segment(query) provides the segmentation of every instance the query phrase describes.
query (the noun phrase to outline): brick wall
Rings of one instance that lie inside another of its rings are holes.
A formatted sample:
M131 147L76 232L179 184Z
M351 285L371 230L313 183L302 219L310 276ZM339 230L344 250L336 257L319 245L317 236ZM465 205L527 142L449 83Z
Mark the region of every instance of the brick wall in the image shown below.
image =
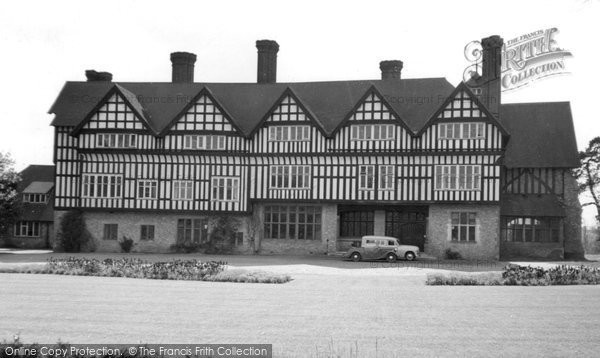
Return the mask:
M579 199L577 182L568 172L565 176L565 182L564 184L565 190L563 202L565 209L566 215L564 223L564 255L565 259L584 259L584 249L582 239L582 216L581 218L582 208Z
M190 218L199 219L206 218L206 216L197 216L186 214L153 213L133 212L86 212L84 216L87 228L92 238L93 242L92 249L99 252L121 252L119 242L125 237L131 238L134 242L132 252L167 252L171 251L171 246L176 243L177 231L177 220L181 218ZM103 240L104 224L118 224L118 240ZM140 225L155 225L154 240L144 241L140 240ZM242 216L234 216L238 221L238 231L242 232L244 237L244 245L247 245L248 235L245 223L246 217ZM213 220L209 220L208 234L214 224Z
M449 248L456 252L459 252L463 258L471 260L497 260L499 257L499 220L500 214L498 205L458 204L434 204L429 207L429 215L427 233L427 238L425 244L425 252L442 260L445 256L445 251ZM450 240L451 228L451 212L476 212L476 242L454 242Z
M8 229L8 233L4 236L0 237L0 247L4 247L4 246L21 248L26 249L46 249L51 248L54 240L53 222L40 222L40 233L39 237L14 237L14 224Z

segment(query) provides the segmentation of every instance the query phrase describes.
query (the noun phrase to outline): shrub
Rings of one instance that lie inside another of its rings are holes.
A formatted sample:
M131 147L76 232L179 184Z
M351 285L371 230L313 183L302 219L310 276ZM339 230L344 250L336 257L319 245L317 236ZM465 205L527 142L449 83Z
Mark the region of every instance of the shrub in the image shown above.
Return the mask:
M582 265L578 267L561 265L548 269L537 267L513 265L508 265L505 268L502 276L506 285L520 285L527 286L550 285L577 285L600 284L600 268L595 268Z
M131 238L124 236L122 240L118 242L123 252L128 253L131 251L134 245L134 241Z
M210 235L209 241L206 245L205 249L205 253L212 254L218 254L229 253L232 251L234 244L234 236L237 231L239 223L234 219L228 216L220 216L215 220L213 229Z
M80 252L82 248L89 240L89 234L86 228L84 217L82 212L78 210L72 210L65 213L62 217L59 226L59 231L58 238L59 248L67 252Z
M429 285L463 285L461 286L502 285L501 274L497 272L470 273L464 272L459 273L441 274L428 274L426 284Z
M445 250L445 258L449 260L461 260L463 259L461 254L460 253L449 248Z
M462 273L440 274L428 274L426 283L429 285L503 285L536 286L561 285L581 285L600 284L600 268L584 266L576 267L561 265L549 269L545 269L540 267L522 266L512 264L506 266L501 274L496 272L480 273Z
M108 258L103 260L71 257L66 259L49 259L46 269L46 273L72 275L122 277L156 279L187 280L202 280L207 276L216 274L222 271L227 263L219 261L202 262L197 260L177 260L166 262L155 262L153 263L139 259L132 258L112 259Z
M226 282L233 282L256 283L285 283L291 280L291 276L284 274L275 274L262 271L253 271L255 272L239 269L232 270L227 270L220 272L215 275L208 277L207 281Z
M203 252L205 251L205 247L206 245L196 243L186 242L180 242L182 243L177 243L170 246L171 251L173 251L177 253L190 253Z
M70 257L65 259L50 258L46 264L38 263L33 263L29 265L17 265L10 267L3 267L0 272L68 275L89 276L119 277L172 280L184 280L230 282L261 283L284 283L291 280L290 275L276 274L260 271L250 271L239 269L226 270L227 263L222 261L211 261L203 262L196 260L177 260L165 262L150 262L135 258L107 259L102 260Z

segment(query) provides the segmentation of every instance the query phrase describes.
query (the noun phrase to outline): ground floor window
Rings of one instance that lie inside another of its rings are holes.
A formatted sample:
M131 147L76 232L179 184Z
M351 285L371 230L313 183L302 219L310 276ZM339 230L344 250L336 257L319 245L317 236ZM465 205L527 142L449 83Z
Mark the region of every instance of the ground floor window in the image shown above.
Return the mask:
M321 232L322 216L321 207L315 206L297 206L275 205L265 206L264 215L264 237L268 239L290 239L317 240L321 240Z
M104 240L117 240L118 234L118 224L104 224L103 237Z
M145 241L147 241L154 240L154 236L155 226L153 225L141 225L140 240Z
M365 235L374 235L374 211L349 211L340 213L340 237L361 237Z
M526 242L555 243L560 241L560 229L561 217L521 217L503 216L501 220L501 236L503 241L514 242Z
M468 242L476 242L476 213L472 212L451 212L451 241Z
M207 241L208 239L207 235L208 223L207 219L178 219L177 228L177 243L201 243Z
M28 221L22 221L15 224L15 236L20 237L40 237L40 222Z

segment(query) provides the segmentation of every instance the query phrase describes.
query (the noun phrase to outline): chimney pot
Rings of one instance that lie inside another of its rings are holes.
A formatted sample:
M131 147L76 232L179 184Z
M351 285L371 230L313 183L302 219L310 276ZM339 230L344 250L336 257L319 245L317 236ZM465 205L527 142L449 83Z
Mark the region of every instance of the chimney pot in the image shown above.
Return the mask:
M256 45L258 52L257 81L259 83L276 83L277 63L277 54L279 50L279 46L276 41L270 40L256 40Z
M194 83L194 65L196 61L196 55L192 53L184 52L175 52L171 53L170 57L172 64L172 83Z
M401 73L403 66L403 62L399 60L389 60L385 61L380 61L381 79L386 80L394 79L398 80L401 79Z
M86 70L85 73L88 82L102 81L106 81L108 82L112 81L112 74L108 72L100 72L93 70Z

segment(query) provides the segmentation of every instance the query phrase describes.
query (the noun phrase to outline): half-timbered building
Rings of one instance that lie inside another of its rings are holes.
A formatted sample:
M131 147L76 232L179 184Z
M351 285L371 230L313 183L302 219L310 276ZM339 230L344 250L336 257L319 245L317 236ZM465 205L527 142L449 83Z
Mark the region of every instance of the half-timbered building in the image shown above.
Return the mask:
M112 82L112 74L87 71L87 82L67 82L49 112L54 114L56 181L55 209L57 221L65 210L78 209L85 212L87 226L99 250L118 250L118 240L125 236L134 239L138 251L166 251L176 243L202 243L208 240L214 218L226 215L238 221L237 249L255 253L330 253L345 249L354 239L367 234L382 234L399 237L402 242L420 246L428 254L440 257L450 248L467 258L492 259L502 256L564 256L569 234L566 223L577 220L577 205L569 170L579 164L569 103L501 104L499 75L502 41L497 35L483 40L484 53L482 78L453 87L445 78L401 79L402 61L381 61L382 80L288 83L276 82L277 42L266 40L258 41L258 83L194 83L195 54L182 52L172 53L172 83Z

